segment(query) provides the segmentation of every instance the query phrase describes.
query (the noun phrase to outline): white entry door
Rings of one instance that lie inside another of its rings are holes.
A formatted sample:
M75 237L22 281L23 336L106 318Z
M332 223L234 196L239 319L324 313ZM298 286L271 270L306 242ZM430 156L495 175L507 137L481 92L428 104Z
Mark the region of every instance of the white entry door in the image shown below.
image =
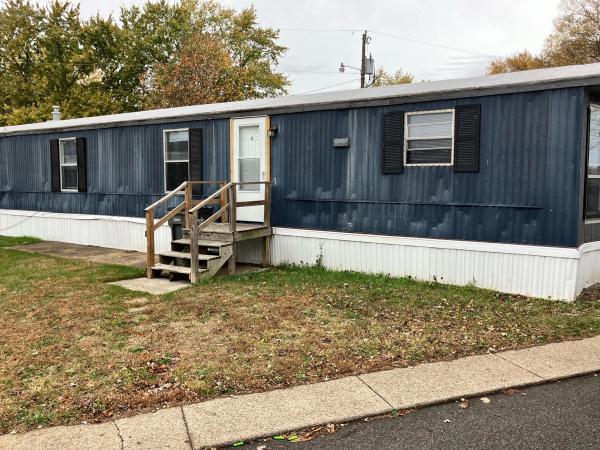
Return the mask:
M267 181L267 117L232 119L233 133L232 176L232 182L244 182ZM265 184L247 184L237 187L237 202L264 200L265 196ZM264 206L250 206L236 209L237 221L264 222Z

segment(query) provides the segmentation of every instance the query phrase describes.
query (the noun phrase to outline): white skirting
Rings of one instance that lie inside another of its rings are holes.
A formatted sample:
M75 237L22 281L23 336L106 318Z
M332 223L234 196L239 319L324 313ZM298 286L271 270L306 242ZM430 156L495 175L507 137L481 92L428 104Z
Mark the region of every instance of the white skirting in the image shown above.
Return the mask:
M145 219L138 218L96 215L41 212L17 210L0 210L0 235L11 236L31 236L46 240L145 252L146 248L145 229ZM238 261L249 263L261 263L262 244L256 240L240 243L238 250ZM156 253L170 250L171 231L168 224L163 224L155 233L155 249Z
M145 230L145 219L139 218L78 214L69 214L12 210L0 210L0 235L13 236L33 236L44 240L64 242L146 252ZM170 227L166 224L155 231L155 246L156 252L170 250Z
M271 260L273 264L316 264L319 260L324 267L335 270L348 270L397 276L410 276L417 279L459 285L471 284L480 287L529 296L573 301L583 288L600 280L600 244L598 250L579 249L464 241L386 236L294 229L276 228L272 243Z
M282 228L275 228L271 244L271 263L276 265L285 263L314 265L319 261L324 267L335 270L348 270L397 276L410 276L417 279L460 285L468 284L510 293L571 301L586 287L600 281L600 242L584 244L579 249L403 237ZM145 219L137 218L8 210L0 210L0 235L19 236L32 236L48 240L140 251L145 251ZM239 261L259 262L262 249L257 240L240 246ZM156 252L168 250L170 245L170 228L164 224L155 234Z

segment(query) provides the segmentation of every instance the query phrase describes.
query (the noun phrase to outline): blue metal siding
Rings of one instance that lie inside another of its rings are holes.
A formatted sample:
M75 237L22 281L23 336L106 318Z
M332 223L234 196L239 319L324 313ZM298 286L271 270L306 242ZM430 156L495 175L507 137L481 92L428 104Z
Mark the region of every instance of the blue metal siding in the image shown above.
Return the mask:
M575 246L577 241L579 172L582 87L535 92L500 95L467 99L427 102L394 106L298 113L273 116L270 123L279 128L279 134L272 140L273 222L275 226L301 227L352 232L546 245ZM470 103L481 103L481 171L476 173L455 173L451 167L406 167L403 174L381 175L381 154L383 115L389 111L439 110ZM333 149L333 138L350 137L350 149Z
M8 137L0 138L0 208L71 213L79 213L138 217L143 216L145 207L164 195L163 133L164 129L203 127L203 170L205 179L224 180L229 179L229 120L210 120L171 124L147 125L58 133ZM87 159L88 193L51 193L49 140L74 136L87 138Z
M271 116L271 123L280 130L271 142L271 173L273 184L272 224L279 226L410 236L544 245L577 246L582 117L584 88L565 88L552 90L410 104L281 114ZM0 137L0 208L125 216L143 216L143 208L164 195L163 129L200 127L204 129L203 167L205 179L229 179L229 119L216 119L172 124L130 126L55 134ZM481 103L481 171L476 173L455 173L451 167L406 167L403 174L381 175L381 155L383 116L387 111L411 111L444 109L471 103ZM88 144L88 193L52 193L50 187L49 140L55 137L85 136ZM333 148L333 138L350 137L350 148Z

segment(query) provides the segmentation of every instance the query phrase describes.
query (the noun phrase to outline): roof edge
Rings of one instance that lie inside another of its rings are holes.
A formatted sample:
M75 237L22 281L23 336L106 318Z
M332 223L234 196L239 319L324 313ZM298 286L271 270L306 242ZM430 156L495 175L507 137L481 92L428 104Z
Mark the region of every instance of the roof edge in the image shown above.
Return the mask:
M182 107L62 120L12 126L0 127L0 137L30 134L45 134L88 129L117 127L182 121L214 119L236 116L244 116L264 112L273 114L356 107L378 106L423 101L431 101L442 98L452 99L562 88L567 87L596 85L600 84L600 63L593 64L534 70L480 77L426 82L366 89L358 89L328 92L320 94L296 95L275 98Z

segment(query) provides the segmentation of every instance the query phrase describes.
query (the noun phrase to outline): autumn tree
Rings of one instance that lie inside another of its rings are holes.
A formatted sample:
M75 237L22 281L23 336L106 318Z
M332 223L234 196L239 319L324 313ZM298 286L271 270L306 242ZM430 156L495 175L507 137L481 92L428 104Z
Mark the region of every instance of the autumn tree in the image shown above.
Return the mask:
M393 73L389 73L382 67L377 69L371 86L376 87L391 85L403 84L414 83L414 76L408 72L404 72L400 69Z
M488 68L488 73L492 74L549 67L600 62L600 0L563 0L559 15L555 20L552 33L546 38L543 49L539 55L533 55L526 50L519 52L507 57L502 57L492 60Z
M586 64L600 61L600 0L563 0L561 13L555 22L553 31L546 40L543 53L553 66L559 66L573 64Z
M179 51L176 60L171 63L164 63L157 66L154 72L154 78L146 82L152 85L147 104L148 108L162 108L198 104L222 102L241 99L243 95L235 81L233 61L220 40L209 35L200 33L190 37Z
M518 52L505 58L499 57L492 60L488 68L488 74L492 75L494 74L543 68L547 65L546 61L540 56L532 55L529 51L525 50L524 51Z

